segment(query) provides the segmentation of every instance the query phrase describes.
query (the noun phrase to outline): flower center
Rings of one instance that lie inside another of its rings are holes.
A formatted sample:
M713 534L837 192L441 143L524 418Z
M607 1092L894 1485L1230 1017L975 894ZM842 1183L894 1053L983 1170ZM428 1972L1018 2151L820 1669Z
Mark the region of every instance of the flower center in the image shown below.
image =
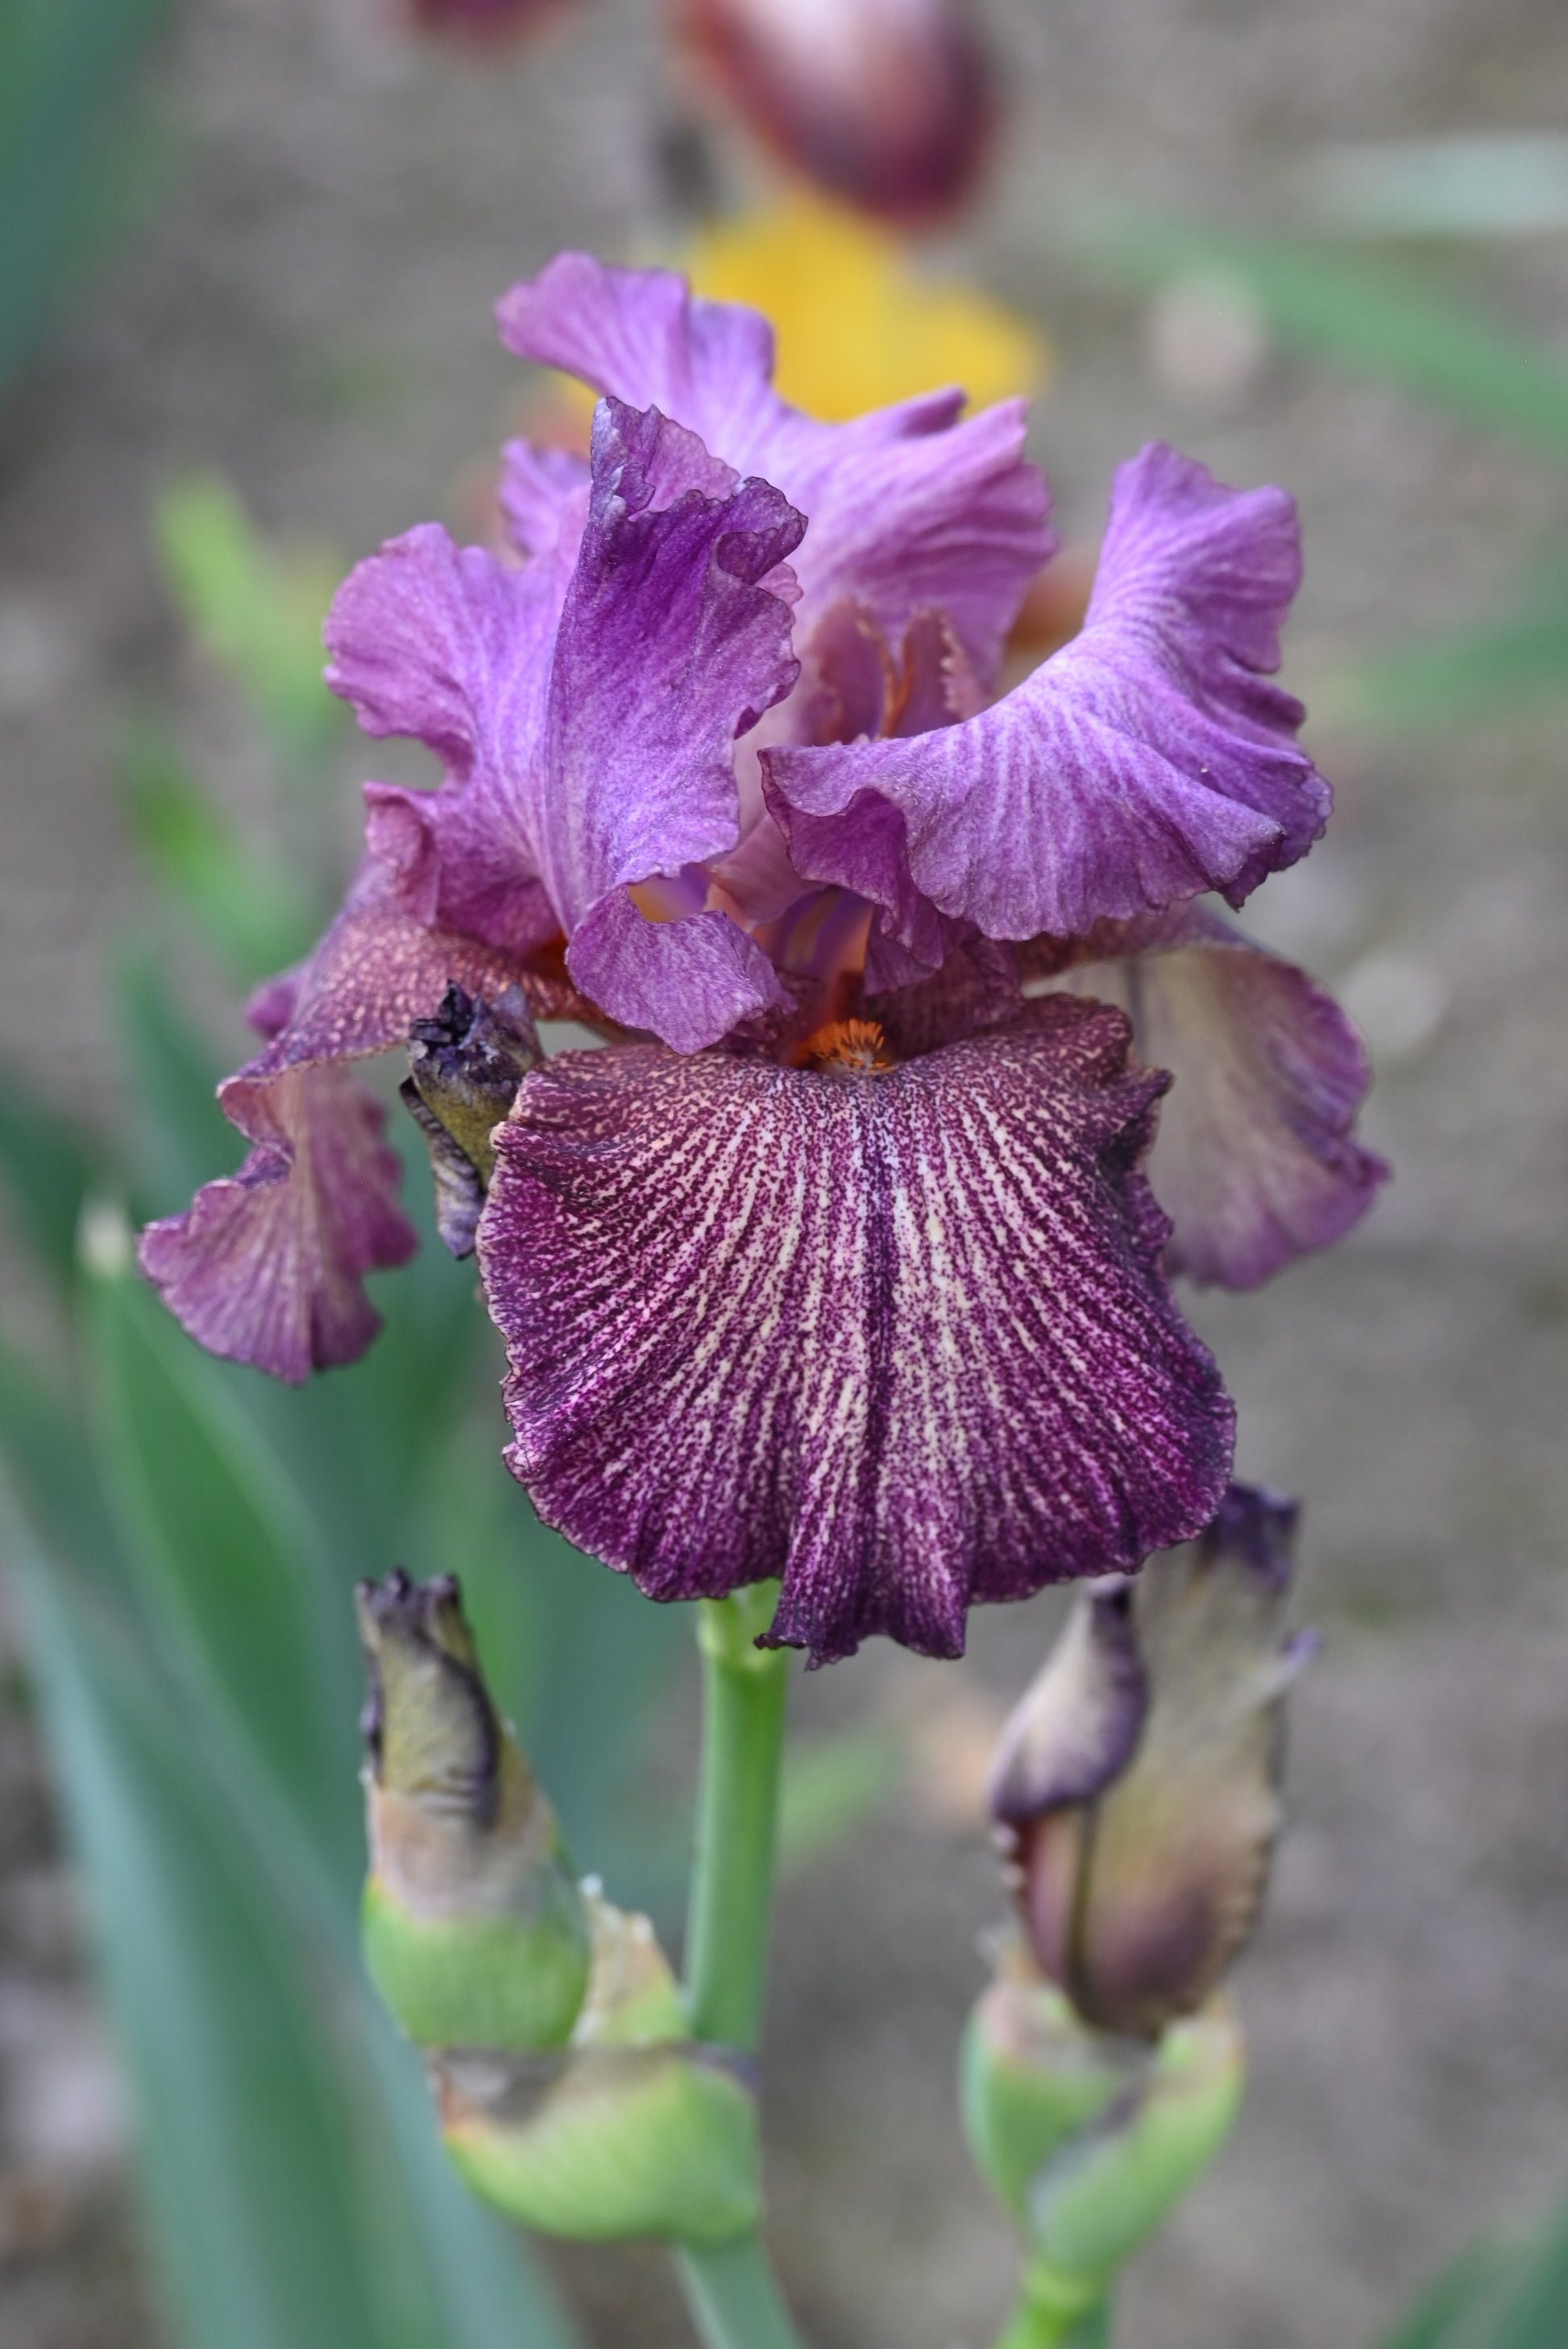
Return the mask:
M868 1074L886 1071L894 1065L880 1024L872 1020L851 1019L830 1023L816 1030L808 1040L804 1050L807 1061L825 1073Z

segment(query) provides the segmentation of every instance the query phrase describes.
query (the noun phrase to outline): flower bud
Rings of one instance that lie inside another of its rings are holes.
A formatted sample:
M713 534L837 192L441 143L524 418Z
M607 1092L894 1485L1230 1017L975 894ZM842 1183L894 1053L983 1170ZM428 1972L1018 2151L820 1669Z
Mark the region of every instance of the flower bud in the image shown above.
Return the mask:
M1214 1521L1197 1541L1150 1559L1138 1576L1087 1585L1056 1651L1005 1728L994 1769L992 1802L1033 1955L1042 1973L1066 1992L1081 2019L1103 2031L1150 2038L1203 2004L1252 1933L1280 1819L1281 1697L1313 1643L1283 1634L1295 1506L1248 1487L1232 1485Z
M779 158L825 191L869 212L905 224L925 223L952 213L972 191L988 144L994 112L989 63L965 0L834 0L830 8L800 0L677 0L676 20L691 55L719 92Z
M1098 2304L1122 2263L1158 2229L1216 2154L1235 2116L1244 2076L1240 2031L1222 2000L1169 2029L1157 2044L1096 2033L1078 2021L1058 1990L1039 1977L1022 1946L1013 1941L1001 1951L996 1980L976 2006L965 2045L964 2104L966 2130L975 2163L1018 2221L1026 2245L1022 2297L1026 2310L1066 2325ZM1037 2340L1047 2328L1021 2318L1014 2332L1020 2342Z
M564 2043L582 2007L589 1974L589 1924L583 1899L570 1872L552 1810L511 1732L498 1718L484 1684L453 1576L418 1585L399 1571L384 1585L359 1584L355 1601L372 1691L364 1721L369 1758L366 1775L370 1868L362 1910L366 1965L388 2007L412 2039L424 2046L537 2051Z
M467 2053L439 2058L437 2075L444 2137L451 2158L471 2189L524 2225L581 2240L646 2236L704 2246L748 2233L759 2220L758 2133L755 2091L742 2066L724 2052L691 2044L676 1981L646 1917L624 1914L590 1892L594 1951L590 1988L567 2054L552 2058L510 2059Z
M435 1185L438 1236L456 1258L473 1254L476 1228L496 1159L490 1137L506 1118L523 1078L542 1058L528 1006L519 988L510 987L491 1004L453 984L434 1017L414 1022L409 1031L410 1073L400 1087L401 1096L427 1141Z

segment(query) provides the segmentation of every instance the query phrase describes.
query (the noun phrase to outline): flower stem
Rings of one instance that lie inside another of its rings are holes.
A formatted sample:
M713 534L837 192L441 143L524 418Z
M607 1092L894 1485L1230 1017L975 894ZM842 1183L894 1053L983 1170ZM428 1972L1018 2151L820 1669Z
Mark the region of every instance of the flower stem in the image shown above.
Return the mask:
M676 2254L678 2270L704 2349L802 2349L758 2238L749 2236L715 2249L681 2248Z
M776 1818L789 1663L787 1651L760 1651L752 1643L769 1620L778 1591L772 1583L749 1587L724 1599L699 1601L698 1640L703 1661L705 1730L686 1941L686 1996L693 2036L699 2041L754 2053L759 2037L766 1983Z
M1026 2274L1018 2302L993 2349L1109 2349L1110 2335L1110 2304L1109 2294L1086 2310L1081 2301L1062 2296Z

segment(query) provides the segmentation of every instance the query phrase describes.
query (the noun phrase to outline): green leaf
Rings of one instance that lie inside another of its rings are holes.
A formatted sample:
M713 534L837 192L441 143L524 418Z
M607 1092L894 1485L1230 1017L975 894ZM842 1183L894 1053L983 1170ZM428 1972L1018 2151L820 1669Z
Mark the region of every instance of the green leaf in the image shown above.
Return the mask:
M0 217L6 228L0 243L0 392L18 373L49 320L61 290L109 225L107 198L119 188L117 230L126 224L124 118L127 81L139 55L167 14L167 0L8 0L0 13Z
M1568 369L1544 346L1478 304L1424 284L1414 267L1330 245L1236 234L1217 228L1150 215L1100 211L1068 228L1069 249L1094 272L1136 286L1156 286L1181 272L1222 272L1253 296L1277 338L1352 367L1490 430L1522 440L1558 462L1568 462Z
M1518 2269L1517 2254L1488 2243L1473 2247L1445 2271L1383 2340L1378 2349L1492 2349L1493 2337L1491 2321Z
M1568 2211L1561 2212L1535 2251L1522 2264L1496 2317L1478 2339L1478 2349L1560 2349L1568 2337ZM1469 2341L1456 2341L1454 2349L1470 2349Z
M75 1278L77 1229L84 1200L99 1177L99 1155L92 1143L41 1101L26 1080L14 1071L0 1069L0 1174L31 1246L58 1288L67 1289Z
M159 2250L185 2349L569 2349L567 2330L521 2257L466 2196L443 2160L414 2058L393 2040L331 1939L302 1929L226 1792L223 1768L203 1767L201 1713L187 1717L135 1648L110 1633L66 1573L15 1535L7 1546L23 1570L34 1655L72 1835L86 1876L102 1967L138 2102L139 2159Z
M346 1588L291 1480L232 1393L236 1380L253 1376L213 1362L187 1338L150 1289L129 1272L91 1283L87 1322L99 1446L109 1501L144 1605L201 1699L232 1727L315 1844L351 1884L358 1867L354 1704L344 1698L356 1685Z
M323 683L322 623L343 567L332 551L315 545L273 546L263 540L231 486L214 475L192 475L171 485L157 502L154 520L160 552L171 590L197 639L242 691L280 751L294 760L320 751L340 728L344 714Z

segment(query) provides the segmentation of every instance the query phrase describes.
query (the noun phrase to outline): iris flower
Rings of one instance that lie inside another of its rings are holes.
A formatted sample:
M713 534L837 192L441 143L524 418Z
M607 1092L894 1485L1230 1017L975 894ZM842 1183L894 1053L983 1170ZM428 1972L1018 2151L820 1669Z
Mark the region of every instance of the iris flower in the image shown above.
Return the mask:
M444 771L434 791L368 784L366 852L343 908L314 955L253 1002L264 1049L219 1094L252 1149L241 1170L144 1235L142 1263L182 1322L206 1346L291 1380L358 1354L377 1326L362 1277L410 1253L378 1114L345 1064L416 1037L415 1088L438 1103L441 1056L505 1031L511 1115L487 1133L485 1064L451 1125L485 1196L476 1242L490 1310L508 1343L509 1464L550 1523L661 1599L781 1578L772 1637L835 1659L877 1630L938 1656L962 1650L967 1605L1136 1565L1208 1524L1227 1485L1233 1417L1214 1364L1171 1300L1171 1270L1244 1288L1353 1223L1383 1171L1349 1136L1367 1072L1357 1039L1326 995L1211 911L1305 854L1327 816L1328 790L1295 741L1300 707L1269 680L1300 563L1294 507L1277 489L1237 492L1161 445L1118 474L1098 581L1082 633L999 701L991 699L1006 628L1050 546L1046 484L1024 458L1021 401L967 416L951 390L830 426L788 407L770 388L770 330L752 310L693 299L680 279L566 254L499 305L503 342L598 390L591 460L511 446L502 486L511 551L460 548L433 524L390 542L348 577L328 618L329 678L370 734L423 741ZM540 1060L529 1011L583 1019L608 1042Z

